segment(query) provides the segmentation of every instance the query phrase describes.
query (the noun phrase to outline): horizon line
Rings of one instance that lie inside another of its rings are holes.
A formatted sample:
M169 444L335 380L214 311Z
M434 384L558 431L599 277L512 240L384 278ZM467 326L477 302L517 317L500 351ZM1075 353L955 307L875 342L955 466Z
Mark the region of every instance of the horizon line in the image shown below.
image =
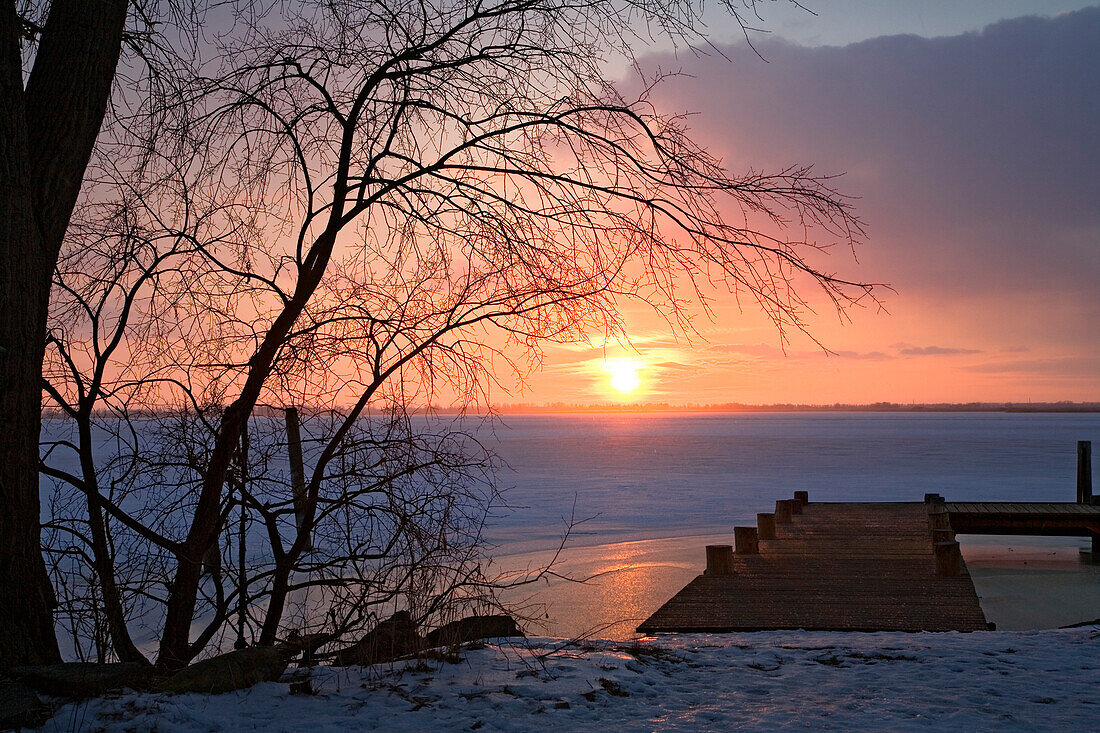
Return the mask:
M1074 401L1064 400L1049 402L949 402L899 403L882 401L870 403L736 403L676 404L655 402L637 403L507 403L485 406L479 409L457 406L422 405L408 406L407 411L411 414L563 414L612 412L631 413L698 413L801 412L1002 412L1031 413L1100 413L1100 401ZM281 413L286 408L269 405L258 405L252 416L269 416ZM134 417L145 415L173 414L175 409L151 407L133 412ZM299 409L321 413L339 412L341 408L295 405ZM60 410L43 409L42 419L68 418L67 414ZM378 405L375 411L389 411L386 406Z

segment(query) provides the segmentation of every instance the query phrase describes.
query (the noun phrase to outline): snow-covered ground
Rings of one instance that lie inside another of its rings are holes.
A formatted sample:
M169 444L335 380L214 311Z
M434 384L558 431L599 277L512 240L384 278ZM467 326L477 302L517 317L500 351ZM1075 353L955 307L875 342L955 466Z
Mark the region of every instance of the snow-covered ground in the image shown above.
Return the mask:
M944 634L785 632L721 635L680 635L630 642L585 642L580 646L548 638L496 644L464 652L460 663L434 662L351 669L314 668L311 676L316 695L291 695L287 683L266 683L242 692L214 696L129 693L62 707L44 731L98 730L113 731L346 731L351 730L442 731L713 731L734 729L939 730L1096 730L1100 715L1100 626L1058 631Z

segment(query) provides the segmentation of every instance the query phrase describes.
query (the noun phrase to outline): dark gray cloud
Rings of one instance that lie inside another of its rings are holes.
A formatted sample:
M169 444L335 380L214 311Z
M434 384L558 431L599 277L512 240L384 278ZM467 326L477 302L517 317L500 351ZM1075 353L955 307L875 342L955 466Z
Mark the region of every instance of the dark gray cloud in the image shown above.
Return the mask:
M1089 6L1090 2L1078 0L873 0L816 0L804 4L812 13L793 2L756 3L763 27L786 39L808 46L844 45L869 38L900 33L916 33L926 36L952 35L977 29L1002 19L1035 14L1053 15ZM739 40L741 33L733 27L722 3L707 3L712 28L721 29L729 40Z
M1059 377L1063 376L1078 377L1085 375L1094 375L1100 371L1100 357L1090 356L1070 356L1041 359L993 362L965 367L966 371L991 374L1033 374Z
M1094 316L1100 309L1100 137L1100 8L1090 8L1052 18L1028 17L999 22L978 33L942 38L891 35L843 47L804 48L780 42L757 43L766 64L741 45L723 49L733 62L718 57L665 56L648 59L647 68L680 69L692 76L670 79L657 93L662 108L701 112L688 120L695 134L723 156L732 170L813 162L819 172L848 172L839 185L860 198L856 205L869 224L869 244L861 252L860 278L889 281L899 287L899 297L955 298L961 295L1075 294Z
M861 352L848 350L784 351L777 347L762 343L756 344L718 344L708 347L712 351L776 359L833 358L863 360L886 360L895 358L881 351Z
M912 347L900 349L899 354L906 356L927 356L950 355L964 355L981 353L981 350L962 348L956 348L933 346L927 346L925 347Z
M865 360L876 361L893 359L893 357L881 351L861 352L842 350L831 352L830 356L845 359Z

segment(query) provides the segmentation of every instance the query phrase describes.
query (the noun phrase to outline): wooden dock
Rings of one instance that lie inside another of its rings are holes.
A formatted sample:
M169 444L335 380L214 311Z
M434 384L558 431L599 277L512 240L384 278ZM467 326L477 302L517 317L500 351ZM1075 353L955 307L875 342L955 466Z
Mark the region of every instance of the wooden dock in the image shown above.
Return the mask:
M948 502L944 504L949 515L951 528L958 533L967 534L1033 535L1056 536L1100 536L1100 505L1075 502Z
M754 631L780 629L868 631L975 631L989 628L953 533L1100 535L1100 506L1075 503L946 503L937 495L927 495L925 503L809 503L805 492L796 492L796 499L777 501L775 514L759 514L757 527L735 527L736 554L729 545L707 547L708 571L697 577L636 629L641 633Z

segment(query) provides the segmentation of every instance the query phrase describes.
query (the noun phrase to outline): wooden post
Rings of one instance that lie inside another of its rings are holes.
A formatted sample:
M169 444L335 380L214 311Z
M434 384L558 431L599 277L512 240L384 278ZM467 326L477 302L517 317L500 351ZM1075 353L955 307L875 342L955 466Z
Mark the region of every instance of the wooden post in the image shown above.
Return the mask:
M943 498L940 494L936 493L926 493L924 497L924 503L929 504L934 504L943 503Z
M1077 446L1077 503L1093 504L1091 464L1091 441L1078 441Z
M937 528L932 530L932 539L933 543L947 542L951 542L955 541L955 535L954 531L948 528Z
M796 491L795 497L789 501L791 508L792 515L803 515L803 504L799 501Z
M234 644L235 649L247 648L248 643L245 637L246 620L249 601L248 594L247 544L247 511L245 495L248 481L248 461L249 439L248 422L243 425L237 458L238 466L237 470L239 509L238 540L238 585L236 638Z
M729 545L708 545L706 548L706 559L707 563L706 572L707 575L729 575L733 574L733 548Z
M938 542L934 544L935 563L937 576L950 577L954 577L959 575L961 571L961 553L957 541L949 542Z
M299 533L303 531L306 520L306 503L307 499L299 416L296 407L287 407L285 411L285 418L288 441L288 452L290 465L292 494L295 513L296 526ZM312 549L311 538L306 537L305 549Z
M793 500L777 500L774 514L776 524L788 524L792 523L792 508Z
M752 555L759 554L758 535L757 528L752 526L734 526L735 544L735 552L739 555Z
M929 530L950 529L950 518L946 508L941 505L931 507L928 514Z
M799 505L803 507L808 504L808 491L795 491L793 495L795 501L799 503Z
M758 538L764 540L772 540L776 539L776 521L774 513L757 513Z

